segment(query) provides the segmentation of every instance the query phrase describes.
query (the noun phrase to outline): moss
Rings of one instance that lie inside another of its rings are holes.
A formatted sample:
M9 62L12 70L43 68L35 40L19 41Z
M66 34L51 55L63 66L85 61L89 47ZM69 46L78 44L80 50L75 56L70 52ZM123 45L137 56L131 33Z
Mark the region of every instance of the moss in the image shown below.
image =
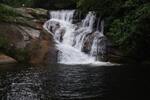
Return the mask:
M21 49L17 49L11 46L11 43L5 35L5 34L0 33L0 53L9 55L10 56L14 58L19 62L24 63L28 62L28 49L26 48Z
M5 48L5 51L1 52L8 55L11 57L15 58L18 62L23 63L28 63L29 59L28 53L28 49L24 48L16 49L17 48L13 48L9 47L11 48Z
M0 21L11 22L16 22L18 18L22 18L20 17L25 18L21 13L16 10L16 9L9 6L8 5L0 4Z
M12 17L20 16L20 14L16 12L17 11L13 8L7 5L1 4L0 5L0 17L7 16L14 16Z
M0 21L3 22L15 22L17 18L17 17L21 17L22 16L18 11L17 13L16 9L9 6L8 5L0 4Z
M34 20L34 19L38 19L39 21L43 21L44 19L44 22L47 17L47 10L46 10L39 8L34 8L36 9L30 8L13 8L7 5L1 4L0 5L0 22L4 22L8 23L17 24L30 27L35 29L39 29L35 26L37 26L37 24Z
M47 18L48 11L44 9L38 8L33 8L35 9L30 8L31 12L30 14L36 18L38 19L42 19L45 18L43 19Z
M29 59L28 56L28 50L25 48L21 49L17 49L13 52L12 57L13 55L15 59L16 58L18 62L25 63L27 63Z
M8 46L9 44L9 40L6 38L5 34L0 33L0 52L6 51L5 50Z

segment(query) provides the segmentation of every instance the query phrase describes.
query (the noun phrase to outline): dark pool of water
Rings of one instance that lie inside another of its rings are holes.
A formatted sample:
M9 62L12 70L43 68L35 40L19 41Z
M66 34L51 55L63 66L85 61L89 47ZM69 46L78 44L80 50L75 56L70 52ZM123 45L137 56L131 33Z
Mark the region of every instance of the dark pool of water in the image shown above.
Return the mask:
M73 66L59 65L55 64L47 66L27 66L19 64L17 65L0 65L0 100L138 100L136 99L144 100L148 100L148 97L150 97L150 84L149 79L150 81L150 75L149 71L150 67L149 65L134 65L112 66L94 66L82 65Z

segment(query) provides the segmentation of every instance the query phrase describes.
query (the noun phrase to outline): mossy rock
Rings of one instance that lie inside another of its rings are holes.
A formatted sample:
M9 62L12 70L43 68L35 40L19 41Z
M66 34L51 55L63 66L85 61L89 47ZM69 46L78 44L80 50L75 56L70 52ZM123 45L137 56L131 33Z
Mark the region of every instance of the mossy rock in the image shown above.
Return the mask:
M16 8L13 8L7 5L1 4L0 5L0 17L3 16L11 16L15 17L18 16L22 16L14 9Z
M9 6L2 4L0 4L0 22L4 22L18 24L31 27L37 29L42 29L41 27L43 26L39 26L39 24L43 24L47 19L47 12L49 11L39 8L23 8L25 7L19 8L13 8Z
M8 13L2 15L1 13L0 17L3 19L0 19L0 52L1 52L8 55L9 56L16 59L18 62L25 63L30 63L34 64L43 63L56 62L56 50L55 50L53 38L51 37L49 33L43 32L43 25L44 23L47 19L47 10L42 9L38 8L34 9L35 8L24 8L26 7L18 8L13 8L2 4L0 7L6 8L0 11L2 12L6 12L5 11L11 12L10 14ZM12 13L13 11L13 15Z

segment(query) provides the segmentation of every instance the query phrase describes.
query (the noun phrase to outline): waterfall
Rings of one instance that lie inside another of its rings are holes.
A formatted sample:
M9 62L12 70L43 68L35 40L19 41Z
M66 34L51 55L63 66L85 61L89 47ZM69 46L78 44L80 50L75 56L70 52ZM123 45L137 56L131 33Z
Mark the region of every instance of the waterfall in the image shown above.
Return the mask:
M95 35L92 46L90 53L91 56L95 56L98 55L98 51L100 52L104 52L101 50L102 46L97 46L99 45L98 41L101 40L98 38L104 37L103 33L104 29L104 21L101 21L101 31L99 31L99 27L100 19L98 19L98 21L97 28L95 33L96 37ZM101 51L99 51L100 49ZM100 48L99 49L99 47L100 47Z
M60 11L50 11L50 19L46 22L45 23L43 27L51 34L53 35L54 41L55 39L57 49L59 50L58 55L58 61L59 63L68 64L85 64L92 63L96 61L96 57L98 53L98 41L99 37L105 36L103 34L103 20L101 23L101 31L98 30L99 24L98 22L97 26L98 25L96 29L94 28L94 24L96 21L96 14L93 12L89 12L83 20L79 23L73 23L73 19L75 10L62 10ZM91 43L91 46L89 46L89 53L83 52L86 47L85 45L85 41L87 38L90 42L88 43ZM91 38L93 39L88 39Z

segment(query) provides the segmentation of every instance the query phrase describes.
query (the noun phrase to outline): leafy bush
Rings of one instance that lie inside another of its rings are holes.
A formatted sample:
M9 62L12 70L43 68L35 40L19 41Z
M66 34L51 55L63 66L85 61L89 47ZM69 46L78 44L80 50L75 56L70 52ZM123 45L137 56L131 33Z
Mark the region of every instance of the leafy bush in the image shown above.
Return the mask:
M14 17L19 15L20 14L16 13L15 9L9 6L2 4L0 4L0 16L14 16Z
M32 6L33 4L33 0L1 0L0 3L2 3L15 7L28 6Z
M67 9L71 8L75 8L76 6L76 0L1 0L0 3L2 3L6 4L10 6L17 7L24 7L22 6L29 7L35 7L39 8L54 9L65 9L69 8Z
M134 6L135 8L127 12L125 16L117 18L115 18L112 22L108 32L107 35L113 40L114 44L118 45L121 50L126 54L124 55L129 55L134 57L138 60L142 60L147 59L150 55L149 51L150 49L150 37L149 35L150 31L149 27L150 27L150 8L150 4L140 4L142 5L138 5ZM134 3L133 5L130 5L133 7ZM137 55L138 53L138 57Z

